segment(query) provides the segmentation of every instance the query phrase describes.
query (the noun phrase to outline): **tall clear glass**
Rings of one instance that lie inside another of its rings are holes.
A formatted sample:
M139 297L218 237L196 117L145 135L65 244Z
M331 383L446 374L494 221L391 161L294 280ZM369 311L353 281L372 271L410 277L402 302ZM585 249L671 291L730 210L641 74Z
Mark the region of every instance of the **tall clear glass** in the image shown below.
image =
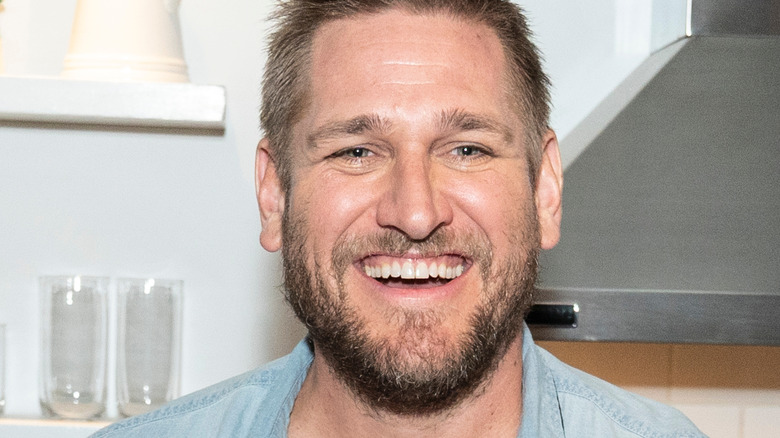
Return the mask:
M182 282L178 280L150 279L119 279L117 283L119 293L118 297L117 382L117 398L119 412L125 416L137 415L156 408L179 396L179 382L181 335Z
M106 402L107 324L107 294L109 279L104 277L68 276L40 277L41 301L42 305L41 320L41 375L39 400L44 414L53 417L76 419L90 419L99 417L105 410Z

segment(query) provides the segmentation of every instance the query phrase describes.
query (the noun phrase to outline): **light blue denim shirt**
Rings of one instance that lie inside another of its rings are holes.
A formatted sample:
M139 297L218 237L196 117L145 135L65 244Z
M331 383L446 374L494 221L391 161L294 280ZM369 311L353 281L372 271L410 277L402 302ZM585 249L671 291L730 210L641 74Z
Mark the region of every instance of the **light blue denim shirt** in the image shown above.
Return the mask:
M544 350L534 344L528 328L524 326L523 359L523 413L519 437L528 438L591 438L621 437L666 438L705 437L691 422L675 409L630 393L566 365ZM311 346L304 340L288 355L256 370L178 399L155 411L121 421L97 432L93 437L266 437L285 438L293 405L313 358Z

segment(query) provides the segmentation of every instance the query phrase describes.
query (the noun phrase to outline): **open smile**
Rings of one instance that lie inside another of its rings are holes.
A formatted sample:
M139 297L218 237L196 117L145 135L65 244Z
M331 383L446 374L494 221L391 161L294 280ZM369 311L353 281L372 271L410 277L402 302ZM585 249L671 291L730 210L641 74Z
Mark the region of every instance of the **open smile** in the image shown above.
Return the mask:
M470 267L470 262L461 256L451 255L421 258L408 258L375 255L364 258L358 263L367 276L385 283L395 283L399 280L403 283L418 284L432 282L440 284L444 284L462 275Z

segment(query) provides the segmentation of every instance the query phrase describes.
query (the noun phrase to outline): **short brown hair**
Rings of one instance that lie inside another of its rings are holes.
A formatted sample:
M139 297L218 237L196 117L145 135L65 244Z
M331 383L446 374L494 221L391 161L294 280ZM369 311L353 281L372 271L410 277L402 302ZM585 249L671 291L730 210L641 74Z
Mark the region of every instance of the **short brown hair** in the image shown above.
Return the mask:
M309 65L313 38L317 30L325 23L362 14L374 14L395 8L418 14L435 13L446 13L459 18L486 25L495 31L503 47L508 64L508 79L516 95L517 111L528 128L526 138L531 183L535 184L535 175L541 160L541 139L548 128L549 108L549 81L542 69L539 52L531 40L526 20L520 8L508 0L279 0L276 11L271 17L277 24L270 38L263 82L260 122L270 143L271 152L284 190L288 190L292 182L290 148L292 128L302 115L308 100Z

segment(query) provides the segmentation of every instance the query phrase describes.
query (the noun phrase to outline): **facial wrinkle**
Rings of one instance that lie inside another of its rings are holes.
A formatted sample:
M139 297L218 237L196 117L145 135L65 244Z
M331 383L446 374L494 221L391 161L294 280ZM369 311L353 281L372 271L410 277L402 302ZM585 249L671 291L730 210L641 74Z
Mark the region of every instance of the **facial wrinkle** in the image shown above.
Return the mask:
M408 66L423 67L427 66L438 67L444 67L448 66L444 63L428 63L412 61L383 61L381 65L395 65Z

